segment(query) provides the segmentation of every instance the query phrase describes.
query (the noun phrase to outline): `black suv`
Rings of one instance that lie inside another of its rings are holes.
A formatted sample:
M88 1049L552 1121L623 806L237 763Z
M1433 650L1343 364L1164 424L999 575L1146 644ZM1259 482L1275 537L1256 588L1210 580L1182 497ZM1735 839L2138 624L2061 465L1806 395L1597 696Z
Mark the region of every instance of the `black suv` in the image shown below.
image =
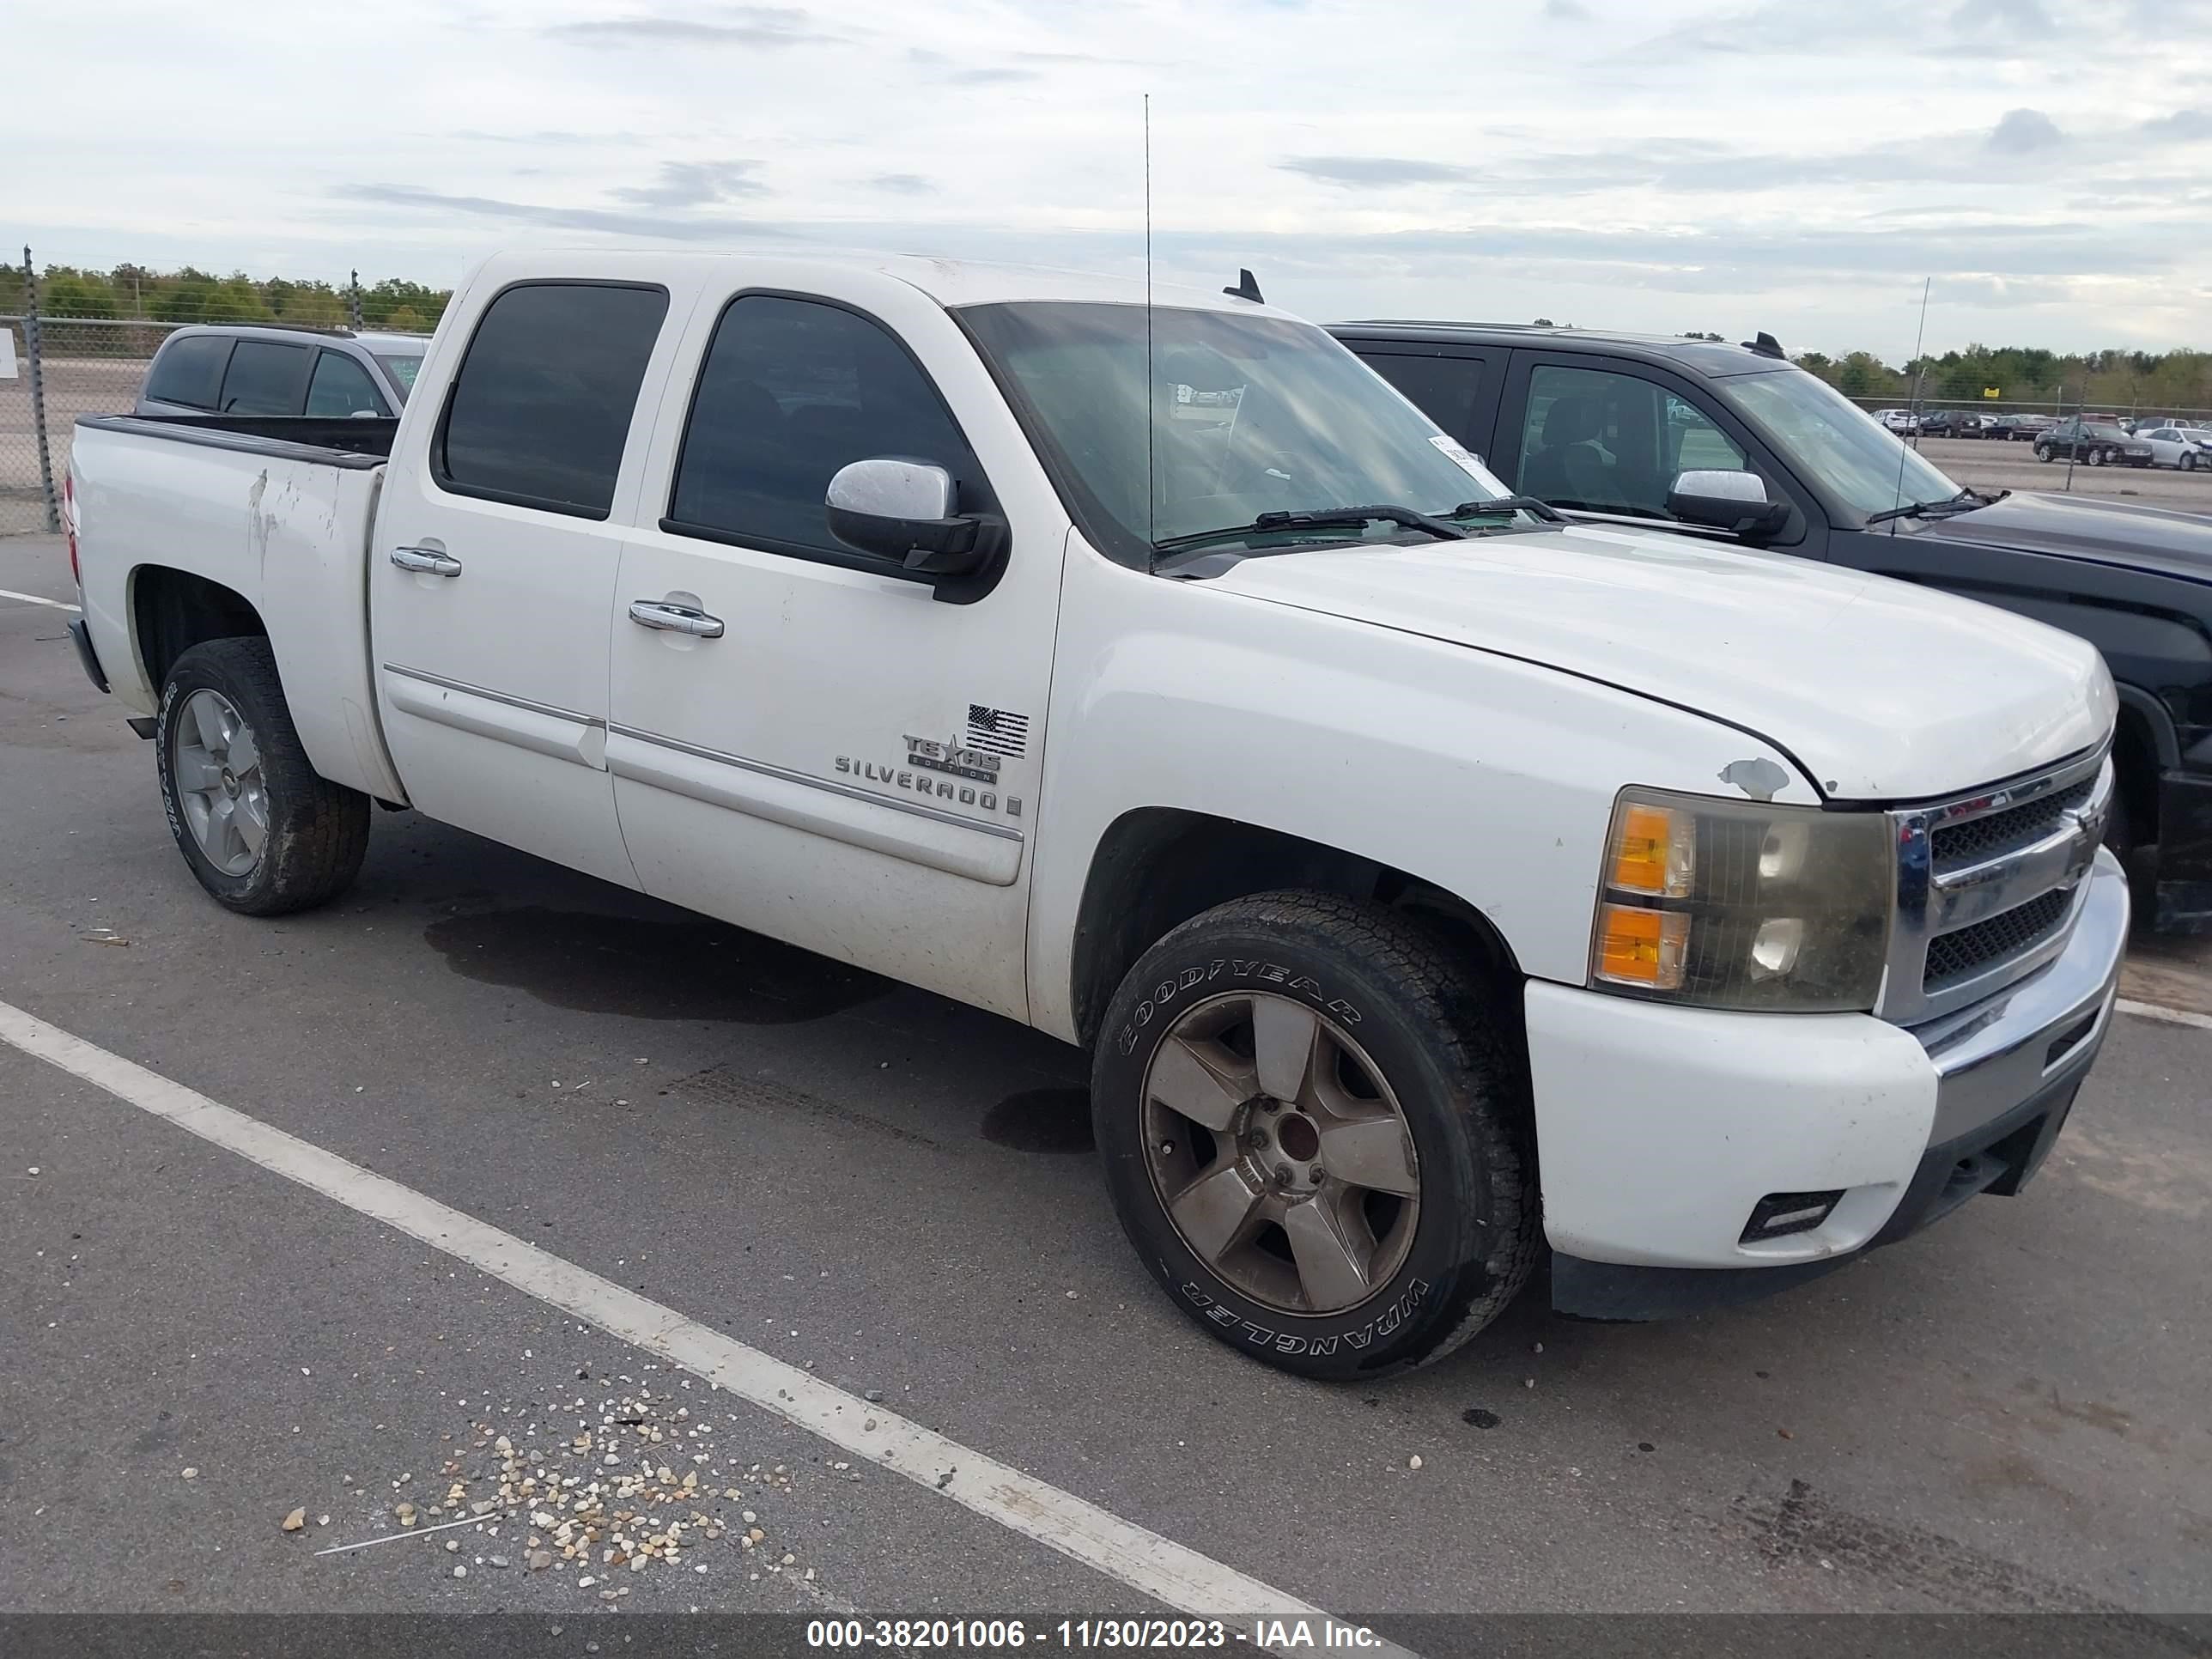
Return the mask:
M2059 495L1979 494L1961 487L1817 377L1793 365L1770 336L1747 345L1534 327L1376 320L1334 325L1331 331L1512 487L1584 520L1665 526L1686 535L1755 545L1954 591L2075 632L2102 649L2122 700L2115 757L2119 781L2109 837L2146 890L2154 883L2157 925L2173 930L2212 933L2212 517ZM1746 501L1749 481L1682 478L1695 471L1752 474L1765 501Z
M2078 459L2095 467L2109 464L2147 467L2152 465L2154 453L2149 444L2130 435L2118 424L2070 416L2034 437L2034 453L2039 461L2050 462L2063 459Z

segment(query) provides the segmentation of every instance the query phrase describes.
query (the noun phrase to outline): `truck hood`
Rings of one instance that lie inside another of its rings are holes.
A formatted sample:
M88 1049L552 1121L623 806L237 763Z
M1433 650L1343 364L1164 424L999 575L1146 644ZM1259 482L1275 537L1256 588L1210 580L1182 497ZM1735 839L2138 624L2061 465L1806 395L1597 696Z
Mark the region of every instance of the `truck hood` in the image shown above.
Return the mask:
M1329 547L1244 560L1212 581L1227 591L1543 665L1703 714L1756 735L1795 758L1820 792L1832 799L1905 800L1962 792L2049 763L2103 741L2115 720L2116 697L2100 657L2087 643L2035 622L1910 585L1788 557L1594 526L1449 542Z
M2172 509L2053 494L2024 492L1959 516L1922 523L1905 532L1942 539L2056 555L2212 583L2212 518Z

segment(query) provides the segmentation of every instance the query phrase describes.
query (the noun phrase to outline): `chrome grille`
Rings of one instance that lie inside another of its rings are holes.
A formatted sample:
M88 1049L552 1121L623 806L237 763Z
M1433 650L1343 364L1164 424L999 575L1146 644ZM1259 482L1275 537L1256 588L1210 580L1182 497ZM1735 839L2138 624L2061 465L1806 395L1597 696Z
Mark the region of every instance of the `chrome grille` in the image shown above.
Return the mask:
M1958 868L2037 842L2058 827L2066 812L2078 808L2088 799L2096 782L2094 775L2025 804L1931 830L1930 843L1935 865L1940 871Z
M1890 812L1899 862L1897 906L1879 1015L1899 1024L1917 1024L1978 1002L2033 973L2063 949L2070 933L2112 798L2111 761L2102 748L2040 773L1952 799Z
M2017 955L2044 941L2065 919L2071 909L2071 890L2056 888L2026 903L1973 925L1934 938L1929 942L1923 974L1923 990L1931 992L1974 974L1991 963Z

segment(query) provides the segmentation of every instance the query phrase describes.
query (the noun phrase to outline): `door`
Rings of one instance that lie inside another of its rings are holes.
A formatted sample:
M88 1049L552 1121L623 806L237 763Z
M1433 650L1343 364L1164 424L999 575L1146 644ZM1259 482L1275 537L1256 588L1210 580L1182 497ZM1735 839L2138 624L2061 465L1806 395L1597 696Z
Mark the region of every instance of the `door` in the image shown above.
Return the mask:
M973 350L947 313L908 286L860 273L840 295L753 290L700 310L684 362L703 361L694 383L670 386L661 425L679 434L623 556L612 653L612 720L607 750L623 830L643 887L673 902L1019 1018L1026 1016L1024 950L1029 833L1036 822L1060 568L1068 526ZM951 603L894 562L855 551L829 532L823 495L839 467L876 456L930 462L957 480L958 512L1003 514L1011 526L1010 553L994 581ZM986 431L965 430L953 407L988 416ZM1003 503L994 480L1013 480Z
M1651 366L1620 360L1516 351L1500 409L1491 467L1516 488L1577 517L1670 526L1733 542L1732 532L1679 525L1665 504L1676 474L1692 470L1751 471L1764 481L1770 499L1790 503L1790 520L1780 534L1760 544L1820 557L1821 519L1801 485L1741 422L1690 379Z
M665 289L619 283L528 281L502 289L479 317L436 418L411 430L387 477L370 549L368 580L384 733L414 805L427 814L614 882L635 885L617 823L605 757L608 644L623 530L617 515L635 495L652 412L640 389L665 366L654 356L670 302Z

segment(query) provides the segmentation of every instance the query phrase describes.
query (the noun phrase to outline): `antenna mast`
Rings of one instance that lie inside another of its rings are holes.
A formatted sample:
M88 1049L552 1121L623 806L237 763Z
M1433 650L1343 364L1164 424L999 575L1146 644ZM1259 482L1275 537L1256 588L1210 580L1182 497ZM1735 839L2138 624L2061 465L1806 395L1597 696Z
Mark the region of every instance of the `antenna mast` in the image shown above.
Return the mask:
M1925 368L1923 354L1925 321L1932 280L1931 276L1923 280L1923 292L1914 356L1915 374L1908 415L1911 422L1913 438L1917 438L1919 397ZM1906 451L1911 447L1900 435L1900 453L1898 479L1893 507L1903 507L1903 479L1906 465ZM1898 519L1889 520L1890 534L1898 534Z
M1146 372L1143 392L1146 424L1146 527L1148 573L1155 568L1157 559L1155 451L1156 421L1153 351L1152 218L1152 185L1149 113L1150 100L1148 92L1143 95L1143 151L1144 180Z

